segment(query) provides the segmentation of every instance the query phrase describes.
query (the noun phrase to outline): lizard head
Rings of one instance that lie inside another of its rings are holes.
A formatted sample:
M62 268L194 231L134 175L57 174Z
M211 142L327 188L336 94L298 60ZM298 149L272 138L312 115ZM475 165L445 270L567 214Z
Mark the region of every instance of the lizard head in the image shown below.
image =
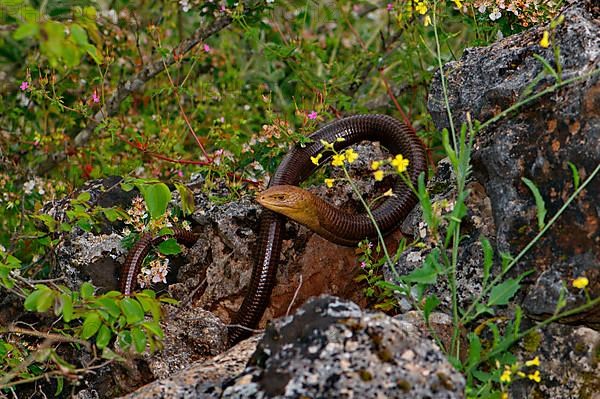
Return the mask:
M318 212L316 206L316 202L313 194L305 190L295 186L287 185L274 186L262 192L257 195L257 201L263 206L268 209L286 216L295 221L311 227L318 225Z

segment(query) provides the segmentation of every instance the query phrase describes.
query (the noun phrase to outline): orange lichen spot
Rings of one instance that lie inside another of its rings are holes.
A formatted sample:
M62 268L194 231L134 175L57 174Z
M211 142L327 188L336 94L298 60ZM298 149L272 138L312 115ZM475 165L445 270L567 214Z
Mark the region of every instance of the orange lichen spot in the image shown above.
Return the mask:
M580 122L578 121L574 121L573 123L569 125L569 131L571 134L572 135L576 134L580 129Z
M547 122L547 130L548 132L552 132L556 130L557 125L557 121L556 119L552 119Z
M555 152L557 152L560 148L561 145L559 140L555 139L552 142L552 150Z

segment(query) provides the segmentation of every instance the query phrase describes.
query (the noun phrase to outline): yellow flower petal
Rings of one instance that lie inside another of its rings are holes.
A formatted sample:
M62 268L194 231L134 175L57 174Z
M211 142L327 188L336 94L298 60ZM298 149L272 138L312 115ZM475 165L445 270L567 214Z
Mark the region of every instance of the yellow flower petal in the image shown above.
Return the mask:
M546 48L548 48L550 43L549 42L549 33L548 31L544 31L543 34L543 36L539 43L541 47Z
M333 185L335 181L335 179L330 178L326 178L325 180L324 178L325 183L329 188L333 187Z
M383 195L384 196L393 196L393 190L391 189L387 190Z
M376 181L380 181L382 180L384 176L384 172L382 170L378 170L373 173L373 174Z
M379 161L373 161L371 164L371 169L374 170L378 170L381 164L381 162Z
M344 153L348 163L353 163L359 156L353 149L349 149Z
M539 366L540 364L539 356L537 356L533 359L525 362L526 367L527 366Z
M453 0L457 8L461 9L462 7L461 1L459 0Z
M431 22L431 17L428 15L426 15L424 19L424 26L428 26L431 25L432 21Z
M343 163L345 159L345 155L343 154L336 154L334 155L333 156L332 165L335 166L343 166Z
M511 381L511 370L507 368L506 368L500 377L500 381L502 382L506 382L507 383Z
M313 157L312 156L310 157L311 161L313 164L318 165L319 163L320 158L321 160L322 155L320 152L317 156Z
M395 167L398 172L398 173L402 173L406 171L409 163L409 159L404 159L402 155L398 154L392 161L391 164Z
M540 371L538 370L537 369L534 373L530 374L529 373L527 377L529 378L529 379L534 381L538 383L541 381Z
M577 277L572 283L573 287L580 289L582 289L588 286L589 282L588 278L584 277Z
M425 3L426 2L418 2L416 7L414 9L422 15L423 15L427 13L427 7Z

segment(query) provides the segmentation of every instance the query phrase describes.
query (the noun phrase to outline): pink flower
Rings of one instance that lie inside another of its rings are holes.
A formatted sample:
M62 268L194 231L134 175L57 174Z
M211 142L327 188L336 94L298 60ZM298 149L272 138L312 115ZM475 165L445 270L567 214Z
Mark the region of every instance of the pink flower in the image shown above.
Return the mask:
M393 5L392 3L388 3L387 6L387 11L392 11L393 9Z
M100 99L97 93L97 90L95 89L92 95L92 101L95 103L99 103L100 101Z
M177 174L179 177L183 177L184 175L184 174L181 170L177 170Z
M313 111L309 113L308 116L309 119L314 120L316 119L318 115L316 111Z
M366 266L366 263L367 262L363 261L360 263L360 266L363 270Z
M225 5L221 5L220 11L223 12L227 11L226 10L226 9Z
M206 53L209 53L211 51L211 47L207 44L205 44L204 43L203 48Z
M29 87L29 83L27 81L23 81L20 86L20 89L23 91L27 90Z

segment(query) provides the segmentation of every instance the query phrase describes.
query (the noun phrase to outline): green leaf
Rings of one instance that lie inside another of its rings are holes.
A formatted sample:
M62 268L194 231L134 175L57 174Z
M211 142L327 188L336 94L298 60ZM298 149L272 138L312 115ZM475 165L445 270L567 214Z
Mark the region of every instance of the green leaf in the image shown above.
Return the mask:
M458 170L459 168L458 160L455 152L450 145L449 140L449 135L448 130L444 128L442 131L442 144L445 152L449 159L454 170Z
M441 302L434 293L433 295L428 296L426 299L423 309L423 315L424 319L428 322L429 321L429 317L431 313Z
M154 320L160 320L161 311L160 307L159 302L154 299L144 295L136 294L136 298L142 306L144 312L151 312Z
M113 351L107 346L103 348L101 357L104 359L111 360L116 360L124 362L126 360L125 359Z
M39 214L33 216L34 218L39 220L42 221L51 233L56 231L56 227L57 223L55 219L51 216L47 214Z
M484 257L483 272L483 282L484 286L485 286L489 278L492 265L493 265L493 249L490 243L486 238L482 236L481 239L481 244L483 252Z
M52 305L54 301L54 292L49 288L43 285L36 285L36 289L25 299L24 306L26 310L31 311L44 312L48 310Z
M29 23L25 22L20 25L13 33L13 38L16 40L20 40L37 35L39 31L39 25L36 23Z
M571 170L573 177L574 188L575 192L579 187L580 183L580 176L577 167L571 162L567 162L568 165Z
M152 184L138 184L138 187L143 196L148 210L152 219L159 219L165 212L168 204L171 199L171 193L168 187L163 183L156 183Z
M79 25L75 23L74 23L70 25L70 33L72 37L74 42L78 45L83 47L89 44L87 34L84 28Z
M98 65L102 64L103 60L103 56L101 52L94 46L91 44L87 45L89 46L85 46L85 49L87 53Z
M479 362L481 358L481 353L482 347L481 342L479 338L475 333L472 332L468 334L469 346L468 359L467 368L475 367Z
M62 306L62 310L63 320L68 323L69 322L73 319L73 304L72 300L71 295L70 295L66 293L62 293L59 297L59 299L61 302Z
M101 322L100 315L96 312L90 312L85 316L84 321L82 327L81 337L86 340L90 338L96 334L102 324Z
M113 208L104 208L102 211L108 221L113 222L114 222L119 219L120 219L121 215L119 211Z
M146 345L146 337L144 333L141 328L136 326L137 327L132 328L131 331L132 340L136 350L138 353L142 353L145 351Z
M94 296L94 287L91 283L87 282L85 282L81 285L80 290L82 300L83 299L88 299Z
M59 396L62 391L63 391L64 385L64 377L60 376L54 378L56 378L57 387L55 393L55 397Z
M131 298L124 298L121 302L121 308L123 312L127 319L127 324L132 324L137 323L143 320L144 316L144 312L142 307L140 303L136 300Z
M117 300L113 298L107 297L102 297L104 298L99 298L96 302L100 304L110 315L110 316L114 318L118 318L121 313L121 308L120 308Z
M111 337L112 337L112 333L110 329L107 325L103 324L102 324L98 331L97 335L96 336L96 344L98 348L102 349L106 347L110 341Z
M404 281L422 284L433 284L437 281L437 277L440 272L441 268L439 264L437 259L439 255L439 249L435 248L430 254L428 254L422 267L414 270L403 278Z
M174 238L168 238L168 239L160 243L157 247L158 251L163 254L166 255L174 255L178 254L182 252L182 249Z
M85 202L89 202L91 198L91 194L89 192L85 191L83 192L82 192L77 196L76 201L81 203Z
M527 186L531 190L535 200L536 204L538 224L538 227L541 231L545 226L544 220L547 212L544 200L539 190L532 181L524 177L520 178Z
M184 215L189 215L193 213L195 208L195 201L193 192L185 185L177 182L174 182L175 186L179 193L181 201L181 208Z
M148 332L152 335L162 338L164 337L164 333L161 328L159 323L155 321L146 321L141 324L142 327Z
M513 279L511 278L492 288L487 304L489 307L508 304L508 301L513 297L520 287L520 279Z

